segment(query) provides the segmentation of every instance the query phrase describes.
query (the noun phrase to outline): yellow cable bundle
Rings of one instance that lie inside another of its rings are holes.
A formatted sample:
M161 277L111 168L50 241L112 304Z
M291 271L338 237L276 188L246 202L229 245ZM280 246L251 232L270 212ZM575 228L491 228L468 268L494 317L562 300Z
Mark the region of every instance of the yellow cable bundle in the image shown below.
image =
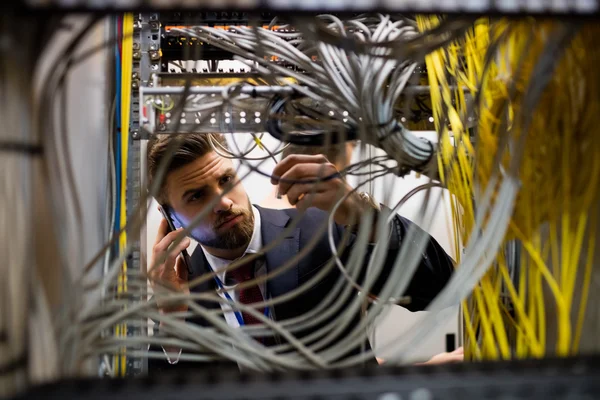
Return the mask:
M133 14L125 13L123 19L122 60L121 73L121 165L117 167L121 168L120 197L120 206L119 225L122 232L119 237L119 250L121 254L125 251L127 244L127 234L125 230L127 219L127 205L126 200L129 130L131 103L131 93L133 58L133 33L134 29L133 18ZM123 347L114 364L115 373L119 376L125 376L126 370L126 356L125 347ZM122 294L127 292L127 263L124 261L118 280L117 293ZM116 336L126 337L127 333L127 328L126 324L121 324L116 327Z
M512 21L500 20L493 23L481 18L465 35L446 47L427 55L426 60L436 126L441 135L439 160L441 177L459 204L453 204L455 230L465 244L469 239L468 234L474 226L474 214L478 194L474 187L485 188L499 163L506 169L515 151L508 151L509 156L497 159L503 135L508 134L516 138L525 133L524 154L519 171L521 186L505 241L517 240L523 250L516 284L503 254L498 254L493 266L474 290L472 298L463 304L466 328L465 350L468 358L542 357L546 354L568 355L578 351L594 254L593 247L596 230L595 209L598 199L598 176L600 160L594 157L600 146L600 128L594 123L600 107L598 80L595 71L600 52L593 46L599 30L588 25L575 35L563 51L550 79L533 110L524 105L531 87L541 78L535 75L535 69L547 46L564 27L560 24L530 20ZM475 123L477 142L474 150L465 126L467 109L464 90L479 98ZM576 325L571 320L575 285L578 279L582 275L582 293ZM419 17L417 21L422 32L440 25L440 17ZM486 53L492 44L496 45L494 56L486 66ZM548 326L549 316L556 317L556 326ZM452 130L455 146L451 144L448 128ZM521 132L525 120L529 121L526 132ZM556 336L556 343L546 341L549 336ZM583 275L579 270L579 263L584 263Z

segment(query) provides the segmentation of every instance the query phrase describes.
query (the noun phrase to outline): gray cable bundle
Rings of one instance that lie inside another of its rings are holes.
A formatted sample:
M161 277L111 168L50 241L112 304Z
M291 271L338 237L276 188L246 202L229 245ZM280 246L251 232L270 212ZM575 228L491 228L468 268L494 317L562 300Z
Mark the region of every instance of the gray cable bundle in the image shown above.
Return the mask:
M395 117L394 109L418 62L407 58L391 58L392 48L378 47L368 53L356 53L348 43L360 43L374 45L391 42L400 45L418 36L415 26L405 19L393 20L389 16L367 17L343 21L332 15L324 15L314 19L299 20L296 25L302 32L279 32L257 27L239 27L229 31L203 26L173 29L173 31L192 37L221 48L237 55L236 59L246 63L260 73L264 79L276 84L282 82L281 77L293 77L299 84L290 84L297 92L314 100L322 107L331 109L330 117L320 129L327 132L349 126L356 130L360 139L367 143L381 148L397 162L402 171L417 169L433 176L435 172L434 149L430 143L417 137L403 127ZM334 44L327 43L311 34L311 26L325 24L327 29L337 33L344 41ZM305 71L300 73L270 61L274 57ZM318 62L313 61L312 57L317 57Z

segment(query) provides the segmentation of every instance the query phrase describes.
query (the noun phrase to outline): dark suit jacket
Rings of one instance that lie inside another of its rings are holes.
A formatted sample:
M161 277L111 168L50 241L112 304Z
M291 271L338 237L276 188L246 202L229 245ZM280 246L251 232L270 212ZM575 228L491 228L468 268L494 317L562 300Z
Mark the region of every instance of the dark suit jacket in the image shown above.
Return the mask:
M273 272L293 257L312 241L316 239L316 244L308 254L287 271L267 281L267 290L270 298L275 298L291 291L310 280L332 258L326 229L318 238L316 235L318 228L326 223L328 214L315 208L307 210L294 229L284 235L287 226L298 213L297 209L276 210L257 207L261 216L261 230L263 246L282 238L280 244L265 254L267 274ZM411 303L405 306L412 311L423 310L446 284L453 272L453 262L441 247L433 238L429 237L429 241L425 249L420 263L405 294L411 298ZM274 307L274 316L276 320L281 321L300 316L312 310L319 305L336 286L342 277L340 271L334 266L329 273L301 295ZM396 214L386 261L372 293L376 294L386 281L401 246L402 241L412 223L408 220ZM197 248L192 257L193 278L211 271L201 249ZM199 368L198 364L181 362L172 367L162 360L148 362L150 373L156 368L162 369L166 364L170 368ZM316 331L332 321L340 312L335 312L333 316L317 323L312 327L293 334L298 337L303 337ZM349 325L337 336L338 340L347 337L359 321L358 312ZM347 259L357 237L352 233L341 256L342 261ZM212 291L216 287L214 281L210 280L202 285L192 288L194 292ZM336 225L333 231L336 244L340 243L345 230L342 226ZM347 289L344 299L346 305L355 298L355 291ZM204 307L215 308L221 307L216 303L202 303ZM369 245L364 264L365 268L373 245ZM355 354L361 349L357 347L344 356ZM342 288L348 288L348 284L338 286L338 291ZM196 320L195 323L203 324L203 321Z

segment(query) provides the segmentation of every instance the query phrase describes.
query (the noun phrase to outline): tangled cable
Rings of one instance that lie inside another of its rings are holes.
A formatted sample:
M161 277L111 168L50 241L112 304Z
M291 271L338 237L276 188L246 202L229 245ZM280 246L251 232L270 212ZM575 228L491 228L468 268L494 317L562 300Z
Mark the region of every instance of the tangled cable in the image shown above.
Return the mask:
M222 303L227 301L212 293L193 293L189 296L162 290L154 296L164 296L172 302L185 302L190 309L183 315L162 315L157 312L154 303L139 304L118 313L107 321L98 320L99 327L87 330L92 334L103 330L119 321L134 323L141 317L150 318L167 326L161 333L169 334L167 338L160 336L149 339L152 344L177 345L185 349L181 359L203 361L218 357L226 357L245 367L266 370L282 368L331 368L359 363L372 357L372 350L340 362L340 356L365 341L368 327L388 302L396 303L410 280L426 243L425 237L417 231L408 230L406 240L416 244L411 250L406 249L396 261L395 274L379 293L378 298L366 314L362 311L365 303L371 302L369 295L387 247L384 242L376 246L369 265L370 274L357 292L356 281L360 272L371 232L367 222L358 234L359 241L353 244L351 261L346 266L333 258L309 281L284 296L274 297L251 307L229 302L231 307L250 313L264 323L264 327L245 327L233 330L218 317L223 311L209 311L197 305L198 300ZM364 184L380 176L419 167L430 160L433 150L431 144L414 137L394 121L393 112L400 94L415 67L415 63L401 63L372 56L354 57L341 76L339 70L346 62L343 54L338 55L334 65L322 66L298 52L298 48L307 49L306 43L296 48L279 43L271 44L261 36L271 34L267 29L256 34L257 28L241 28L243 33L211 32L222 36L232 34L234 45L220 38L220 46L240 52L243 46L267 54L272 52L290 59L296 56L301 67L318 69L314 74L296 76L287 69L267 72L266 66L258 67L265 80L278 81L277 75L292 75L300 84L290 84L304 97L326 104L336 117L332 118L291 98L285 98L288 104L275 110L288 112L290 103L295 109L291 119L311 120L311 130L304 129L303 135L309 136L316 130L334 132L336 121L340 127L349 122L359 123L354 137L369 143L375 140L393 156L396 166L390 169L383 159L374 158L349 167L341 173L366 174L359 168L372 164L378 167ZM314 309L294 319L274 322L264 317L257 309L281 303L299 295L314 285L336 266L344 271L345 279L338 280L334 290ZM241 91L242 85L232 85L216 98L193 94L180 96L181 106L170 107L175 101L162 99L154 108L163 112L167 106L177 122L177 112L202 112L202 118L207 118L209 109L225 109L248 96ZM103 354L144 340L140 338L116 339L110 336L100 337L86 335L85 346ZM396 38L414 31L413 27L383 17L371 26L377 39ZM275 334L285 339L285 344L265 349L248 337ZM212 141L215 152L230 157L238 156L244 165L250 149L226 150ZM314 241L276 270L276 274L284 273L313 248ZM345 340L337 341L340 330L350 325L353 316L363 314L363 320ZM148 276L141 274L138 278L129 271L127 281L128 291L143 286ZM317 42L319 57L335 57L339 49ZM201 317L210 322L209 327L191 326L181 321L181 317ZM181 234L179 241L207 214L210 204L205 211L195 217ZM331 321L309 336L296 338L295 334L326 321ZM193 279L189 284L192 288L214 279L214 274L207 274ZM391 219L381 218L378 228L380 236L385 238ZM370 104L371 92L387 82L392 89L381 89L374 97L383 104ZM101 286L109 287L118 274L109 272ZM315 233L315 238L326 232L329 221L323 221ZM106 303L114 310L127 304L122 299ZM199 37L202 33L191 27L180 32ZM285 229L290 233L302 217L301 213ZM362 88L353 93L346 88L349 81ZM259 169L266 156L249 169L269 175ZM262 248L262 254L279 245L278 240ZM368 71L380 68L388 74L383 77ZM291 118L277 115L283 127ZM365 133L375 125L382 125L375 128L376 135ZM148 354L149 357L165 357L161 352ZM121 256L113 265L112 271L123 261ZM288 138L295 133L293 129L282 134ZM244 52L241 58L259 59ZM334 144L332 133L324 144ZM255 36L257 44L243 42ZM398 161L398 154L403 154L402 165ZM264 281L275 276L266 276L258 279ZM236 352L231 351L232 343L236 343ZM348 100L354 109L343 105ZM235 261L227 269L237 268ZM397 268L405 263L411 268ZM269 152L270 158L279 150ZM206 41L213 40L207 37L200 37ZM325 175L320 180L331 179ZM130 348L126 354L134 354ZM370 86L366 80L374 81ZM332 80L338 82L332 87Z
M583 329L586 318L590 327L597 316L589 313L587 300L594 266L594 249L597 221L598 186L596 153L598 148L596 125L590 123L597 114L597 78L593 71L598 55L591 42L596 33L592 26L577 27L568 23L533 21L492 21L482 18L452 46L432 52L427 58L433 108L442 138L439 162L442 180L456 196L460 207L454 210L457 232L465 242L472 240L475 213L479 206L482 188L494 181L495 171L506 168L516 156L523 160L514 171L520 187L508 229L503 236L502 250L489 260L491 269L477 284L471 297L463 304L466 336L466 355L474 359L501 359L578 354L582 337L587 337L588 349L597 349L597 342ZM419 27L424 32L437 26L441 21L435 17L419 17ZM498 153L519 135L518 145L510 150L511 156ZM450 87L466 87L474 100L469 105L463 90L454 90ZM450 124L457 147L449 144L447 120ZM466 128L466 119L477 116L473 131ZM581 294L575 295L576 281L581 283Z
M416 66L416 62L406 58L391 59L386 57L392 51L388 49L378 49L370 54L358 54L347 50L339 44L331 44L320 40L310 41L301 38L299 33L282 33L259 27L237 27L231 31L202 26L175 28L171 31L192 37L235 54L237 59L260 72L264 79L274 84L283 84L283 77L292 77L298 84L291 84L298 96L277 98L270 107L267 130L278 139L294 143L319 145L342 142L359 138L367 143L383 149L402 166L401 172L415 169L435 176L435 163L431 163L434 150L432 144L417 137L403 127L394 112L397 103ZM367 17L342 21L333 15L325 15L307 24L325 24L327 28L354 42L374 44L391 42L398 43L408 42L418 35L413 24L403 19L394 20L387 16ZM274 57L306 73L300 73L270 61ZM306 97L317 103L318 107L310 107L301 103ZM330 110L327 114L322 112L323 107Z
M173 32L225 49L259 73L265 84L293 88L274 97L245 91L248 83L231 84L215 96L192 92L188 81L178 95L155 95L145 100L153 111L173 114L175 136L158 168L153 182L130 213L122 193L126 190L128 130L116 141L116 128L111 136L120 159L111 170L111 229L106 245L87 261L76 251L85 236L77 192L74 188L66 141L56 129L54 111L47 107L59 94L64 102L64 79L75 60L73 50L87 31L85 27L63 53L64 61L48 74L36 106L36 129L46 128L43 159L48 185L43 187L51 202L51 220L62 221L66 215L75 219L80 233L57 239L53 266L64 289L57 297L20 298L13 288L23 286L42 291L50 267L40 266L28 281L23 272L6 267L3 293L11 310L0 319L2 333L9 332L9 356L0 358L1 367L17 365L17 374L25 374L21 361L27 346L13 334L25 324L16 318L35 308L33 315L55 328L48 335L34 322L32 334L48 346L34 355L39 375L75 375L88 360L113 359L104 363L108 375L123 375L126 357L165 358L162 351L146 351L146 345L182 348L181 360L204 362L224 358L254 370L336 368L360 364L374 356L371 349L347 357L349 351L364 344L369 328L386 305L402 300L427 244L427 237L416 226L407 231L386 283L373 295L386 253L395 213L405 200L376 220L370 212L363 215L351 249L345 248L344 236L335 241L333 217L343 198L317 227L307 245L273 272L240 287L268 281L288 271L311 250L321 235L328 235L330 258L312 278L287 293L250 305L224 299L216 291L179 293L157 280L153 299L144 298L155 264L146 270L127 269L127 261L143 229L150 199L158 193L183 130L179 129L182 113L193 113L202 122L216 112L243 106L267 116L266 130L283 143L331 145L353 139L384 149L387 156L368 157L334 174L320 174L316 180L291 183L317 183L342 176L368 176L355 191L379 177L416 170L440 179L453 195L454 231L465 245L451 280L428 308L432 313L405 335L378 347L394 347L401 363L407 350L431 332L450 306L464 304L467 356L474 359L576 354L585 335L586 303L593 275L598 177L596 117L598 82L593 69L598 55L593 46L596 29L588 26L578 29L565 22L459 20L418 17L417 21L381 15L344 20L328 15L293 21L299 31L281 32L259 27L237 27L231 31L202 26L173 28ZM3 181L3 203L16 206L0 215L20 246L1 245L8 265L29 263L24 245L33 225L24 207L30 199L27 189L18 184L29 179L23 153L1 159L6 171L16 171ZM440 140L438 148L414 135L399 122L398 105L412 79L418 63L425 54L431 103ZM272 149L263 145L263 132L255 132L246 147L235 140L229 149L210 139L215 153L236 160L250 172L238 172L240 183L251 173L273 178L262 164L283 152L284 144ZM317 306L294 318L273 321L261 311L298 297L337 269L341 276ZM233 329L224 321L221 303L257 318L262 324ZM19 140L27 137L12 116L21 114L19 103L7 101L3 109L8 128L2 129L2 140L17 140L6 132L20 132ZM278 239L266 245L255 259L277 247L304 217L298 212ZM184 228L175 244L182 241L220 199L215 199ZM185 313L162 314L155 300L188 306ZM145 332L155 324L163 324L159 335L127 336L127 326ZM113 122L130 113L118 97L110 115ZM188 285L193 289L214 279L214 272L192 278ZM128 16L118 44L133 33L132 15ZM120 63L123 85L131 87L129 64ZM279 341L273 346L263 346L255 337L272 337ZM233 124L219 121L219 131L234 133ZM185 319L203 318L209 325L186 324ZM545 322L549 314L557 315L555 330ZM432 181L408 195L440 185ZM424 214L430 200L427 191L420 213ZM574 304L579 306L575 323L570 319ZM556 332L556 347L551 347L550 331ZM14 71L15 65L7 65L0 72ZM369 244L374 228L378 243ZM578 281L583 291L576 302ZM233 262L227 269L239 268L240 262ZM350 326L349 334L340 339L339 335ZM367 253L367 274L362 277ZM430 220L420 226L427 231Z

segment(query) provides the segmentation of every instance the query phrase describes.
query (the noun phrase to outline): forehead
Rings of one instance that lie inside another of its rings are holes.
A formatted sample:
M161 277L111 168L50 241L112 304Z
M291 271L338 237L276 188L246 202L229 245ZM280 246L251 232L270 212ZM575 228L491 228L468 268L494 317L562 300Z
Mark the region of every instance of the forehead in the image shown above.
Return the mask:
M214 152L210 152L205 155L188 164L173 171L167 175L166 187L168 191L169 200L179 200L184 193L190 189L196 189L209 184L213 183L215 179L219 179L226 171L233 169L233 163L228 159L220 156Z

